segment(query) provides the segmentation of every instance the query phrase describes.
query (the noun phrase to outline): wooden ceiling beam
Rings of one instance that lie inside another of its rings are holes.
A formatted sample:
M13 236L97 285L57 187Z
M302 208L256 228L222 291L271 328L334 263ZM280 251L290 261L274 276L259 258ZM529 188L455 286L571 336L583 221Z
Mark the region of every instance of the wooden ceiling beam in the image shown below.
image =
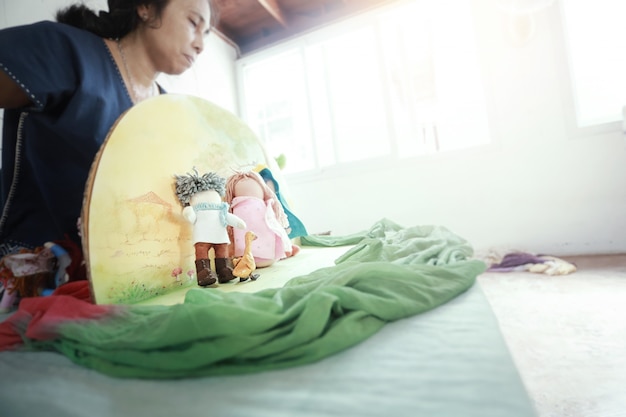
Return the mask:
M259 4L269 12L271 16L279 22L282 26L286 28L288 27L287 20L280 6L277 2L277 0L258 0Z

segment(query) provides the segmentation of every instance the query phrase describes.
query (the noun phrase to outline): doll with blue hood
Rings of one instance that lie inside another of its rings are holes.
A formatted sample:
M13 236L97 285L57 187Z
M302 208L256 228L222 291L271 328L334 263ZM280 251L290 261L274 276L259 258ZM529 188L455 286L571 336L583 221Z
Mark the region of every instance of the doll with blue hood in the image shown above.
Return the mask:
M278 182L276 180L272 174L271 170L266 165L257 165L254 170L254 171L258 173L265 182L267 186L271 189L280 203L286 216L289 225L288 236L291 239L309 235L304 225L300 220L290 209L286 201L281 194Z
M176 180L175 189L178 198L183 207L182 216L193 225L192 238L195 250L195 262L198 285L203 287L217 283L225 283L234 280L232 260L229 253L230 240L227 227L231 226L240 229L246 229L246 224L244 220L229 212L229 205L221 200L225 193L226 179L213 172L208 172L200 176L194 168L194 172L186 175L175 175ZM210 268L209 251L212 247L214 249L215 257L215 272Z

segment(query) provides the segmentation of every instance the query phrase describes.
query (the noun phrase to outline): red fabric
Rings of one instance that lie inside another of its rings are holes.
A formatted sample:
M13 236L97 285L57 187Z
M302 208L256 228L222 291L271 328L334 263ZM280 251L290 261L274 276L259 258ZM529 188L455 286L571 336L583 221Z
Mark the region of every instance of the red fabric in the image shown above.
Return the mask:
M52 296L61 295L67 295L87 302L92 303L91 290L90 292L89 282L85 280L81 280L79 281L71 281L60 286L53 292Z
M47 297L34 297L22 299L16 312L0 324L0 351L19 348L23 344L22 337L34 340L47 340L54 339L58 325L68 321L98 319L111 312L113 308L120 307L109 305L94 305L91 301L88 281L76 281L62 285L51 295Z
M10 319L0 323L0 352L5 350L9 350L14 349L18 347L22 344L22 339L20 335L15 331L13 327L13 323L10 323ZM17 313L10 317L12 319Z
M69 277L69 281L87 280L86 267L85 268L84 257L81 248L66 235L65 239L54 242L64 248L68 253L70 255L71 261L70 265L65 269Z

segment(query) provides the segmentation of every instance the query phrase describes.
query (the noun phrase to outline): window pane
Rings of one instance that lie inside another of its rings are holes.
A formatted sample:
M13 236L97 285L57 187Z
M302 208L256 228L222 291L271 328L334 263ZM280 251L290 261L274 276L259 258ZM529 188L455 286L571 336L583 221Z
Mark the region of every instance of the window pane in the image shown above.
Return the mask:
M389 91L399 155L410 156L438 151L438 144L434 133L436 124L435 111L437 103L437 95L435 81L432 33L432 17L420 11L417 5L411 5L386 14L382 19L381 34L390 87Z
M339 162L350 162L390 154L389 133L387 126L377 41L372 27L367 27L337 37L320 45L322 53L317 56L323 59L324 67L318 66L318 70L325 70L327 87L326 93L328 98L327 105L335 140L334 149L322 149L319 153L334 152ZM310 94L314 95L319 92L313 89Z
M626 2L613 0L569 0L561 2L564 19L565 35L568 47L570 68L579 127L618 121L622 119L622 106L626 105L626 82L624 76L626 68L626 26L623 19L626 14Z
M390 87L391 103L399 153L402 157L441 151L459 149L489 143L488 122L472 23L470 3L465 0L445 0L438 2L414 2L386 14L382 20L381 33Z
M265 51L254 57L245 58L238 68L242 70L245 118L259 133L273 154L283 153L287 155L287 173L306 171L339 164L388 156L407 157L480 145L490 141L486 108L475 43L470 0L402 1L400 6L390 7L294 40L279 48L282 52Z
M338 162L335 150L335 135L333 128L329 104L328 85L326 77L326 69L323 50L321 45L305 48L306 54L306 62L307 76L309 84L309 101L311 108L311 117L313 121L312 131L314 140L317 158L320 167L325 167L334 165Z
M301 55L297 50L285 54L276 56L245 67L244 72L244 83L246 94L246 117L249 124L259 135L262 141L273 157L283 154L287 155L285 172L294 172L315 169L315 163L310 132L310 125L307 107L305 77Z

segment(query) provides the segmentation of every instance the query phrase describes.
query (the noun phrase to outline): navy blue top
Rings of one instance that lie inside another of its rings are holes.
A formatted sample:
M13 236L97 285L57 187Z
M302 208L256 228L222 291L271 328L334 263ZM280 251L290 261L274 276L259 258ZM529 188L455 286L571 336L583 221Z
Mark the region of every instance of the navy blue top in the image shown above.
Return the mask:
M77 221L80 216L85 185L94 158L109 131L120 115L133 105L118 68L103 39L89 32L63 24L50 22L39 23L0 30L0 69L17 81L31 99L33 105L29 108L5 110L3 126L1 193L3 209L0 219L0 251L12 245L34 248L48 241L60 240L68 236L79 244Z

